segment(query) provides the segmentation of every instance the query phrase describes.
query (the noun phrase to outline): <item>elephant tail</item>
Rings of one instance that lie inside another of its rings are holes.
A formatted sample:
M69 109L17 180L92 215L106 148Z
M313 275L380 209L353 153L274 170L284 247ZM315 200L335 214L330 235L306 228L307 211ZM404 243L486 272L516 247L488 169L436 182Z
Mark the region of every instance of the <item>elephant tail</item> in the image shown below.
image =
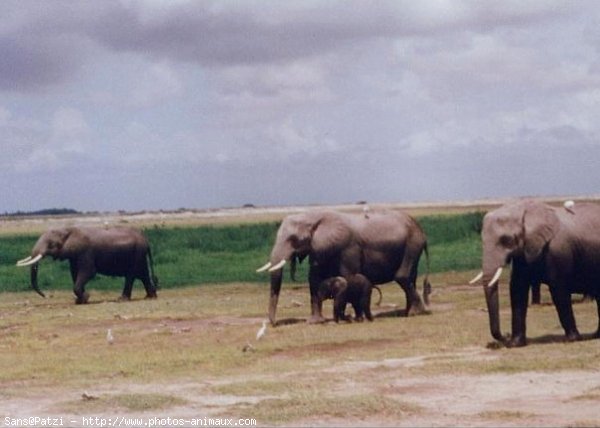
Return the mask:
M428 278L430 270L430 261L428 247L427 242L425 242L424 249L425 256L426 260L426 269L425 276L423 282L423 301L425 305L429 305L429 297L432 291L431 283L430 283Z
M148 252L147 252L149 264L151 279L154 285L157 290L160 289L159 281L157 276L155 274L154 268L154 264L151 250L149 246L148 247Z
M380 306L382 301L382 294L381 290L378 285L373 285L373 288L377 290L379 294L379 298L376 304L376 306Z

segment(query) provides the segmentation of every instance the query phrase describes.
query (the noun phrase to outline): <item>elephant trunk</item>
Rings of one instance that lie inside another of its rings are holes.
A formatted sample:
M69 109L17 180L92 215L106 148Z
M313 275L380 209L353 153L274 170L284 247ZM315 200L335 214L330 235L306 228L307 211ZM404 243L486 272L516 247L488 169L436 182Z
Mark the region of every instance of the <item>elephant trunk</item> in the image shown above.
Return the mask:
M499 308L499 278L502 271L504 257L494 257L492 253L484 250L483 261L482 282L486 300L489 319L490 331L493 338L504 343L506 340L501 332L501 328Z
M39 289L37 279L38 269L39 265L38 263L34 263L31 267L30 273L31 285L33 289L34 290L41 296L45 298L46 297L44 293Z
M489 287L484 284L484 289L486 300L489 319L490 331L493 338L501 342L505 342L505 339L501 332L500 322L499 305L498 285L497 283Z
M270 291L269 312L269 320L274 327L276 324L276 311L282 282L283 274L282 270L280 269L275 271L271 272L271 287Z

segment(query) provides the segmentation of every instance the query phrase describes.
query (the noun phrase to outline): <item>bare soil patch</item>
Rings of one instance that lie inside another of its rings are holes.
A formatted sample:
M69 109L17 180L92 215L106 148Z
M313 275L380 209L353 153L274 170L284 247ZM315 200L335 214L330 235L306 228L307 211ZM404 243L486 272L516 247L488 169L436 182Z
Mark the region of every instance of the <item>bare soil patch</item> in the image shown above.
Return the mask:
M366 395L383 398L403 408L402 412L375 413L353 418L314 415L286 422L290 426L597 426L600 422L597 406L600 388L600 378L590 371L576 370L547 373L533 371L510 374L503 373L479 375L452 374L432 375L406 375L403 369L417 365L424 366L446 360L478 361L497 358L494 352L484 348L473 347L439 355L418 355L413 357L378 361L351 361L334 368L326 367L312 368L311 376L326 377L335 372L337 382L330 395L334 402L347 400L349 396ZM120 380L96 385L89 389L56 387L23 389L13 385L8 394L2 397L2 414L14 418L42 415L62 417L66 420L80 420L82 416L145 418L253 417L253 412L261 402L272 400L294 400L292 394L271 395L267 389L262 394L244 395L215 393L212 387L247 382L273 382L275 376L268 374L245 376L224 376L197 382L175 379L157 383L140 383ZM145 397L153 397L154 403L150 409L143 406ZM288 379L304 375L299 372L286 374ZM133 399L141 408L127 406Z

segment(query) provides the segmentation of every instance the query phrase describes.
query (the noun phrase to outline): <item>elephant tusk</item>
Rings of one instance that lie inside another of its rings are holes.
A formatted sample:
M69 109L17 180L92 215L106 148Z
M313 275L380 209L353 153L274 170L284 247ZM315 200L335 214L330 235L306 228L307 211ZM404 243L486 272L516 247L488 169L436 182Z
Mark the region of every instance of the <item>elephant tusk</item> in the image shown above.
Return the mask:
M257 273L262 272L268 269L272 266L271 262L267 262L266 264L256 270Z
M29 257L18 262L17 261L17 266L22 267L31 265L37 263L41 258L42 260L43 256L42 254L39 254L33 258Z
M471 280L470 279L469 284L474 284L480 280L483 276L483 272L482 271L480 272Z
M493 286L498 280L500 277L502 273L503 269L502 267L499 267L491 280L487 285L489 287Z
M30 256L29 256L16 262L17 265L20 265L27 262L33 258Z
M270 272L276 271L282 268L286 264L286 260L284 259L280 261L280 262L273 266L268 269L269 273Z

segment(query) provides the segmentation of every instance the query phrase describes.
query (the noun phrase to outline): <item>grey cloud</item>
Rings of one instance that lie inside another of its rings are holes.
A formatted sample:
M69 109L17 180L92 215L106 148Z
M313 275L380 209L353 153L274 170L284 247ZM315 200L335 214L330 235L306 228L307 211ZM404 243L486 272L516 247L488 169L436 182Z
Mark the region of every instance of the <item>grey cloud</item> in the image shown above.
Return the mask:
M486 31L504 25L517 25L565 12L564 3L540 2L504 2L491 5L477 2L458 2L450 7L444 2L384 1L374 3L337 1L319 3L317 7L305 2L197 2L171 3L134 1L124 2L70 2L64 1L42 2L9 1L0 6L0 22L6 29L0 37L0 88L25 90L64 81L68 75L76 71L93 47L82 43L91 40L117 52L132 52L157 58L198 63L209 66L222 66L269 63L308 57L333 51L337 48L382 38L392 39L405 36L424 36L465 30Z

